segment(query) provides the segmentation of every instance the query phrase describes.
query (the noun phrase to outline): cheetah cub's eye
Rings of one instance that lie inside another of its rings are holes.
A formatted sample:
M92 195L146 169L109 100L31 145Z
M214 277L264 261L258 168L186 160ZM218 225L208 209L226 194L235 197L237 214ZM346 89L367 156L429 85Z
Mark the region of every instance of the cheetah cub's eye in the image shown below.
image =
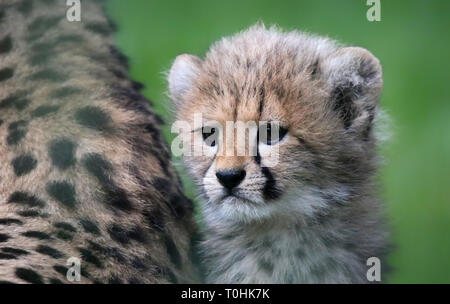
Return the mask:
M269 123L262 125L258 133L259 141L264 144L269 145L273 145L278 143L279 142L284 138L288 131L287 129L283 127L278 124L270 123L269 121Z
M203 127L202 130L202 136L205 143L206 144L211 147L214 147L216 144L216 139L217 135L216 132L217 132L216 128L212 127Z

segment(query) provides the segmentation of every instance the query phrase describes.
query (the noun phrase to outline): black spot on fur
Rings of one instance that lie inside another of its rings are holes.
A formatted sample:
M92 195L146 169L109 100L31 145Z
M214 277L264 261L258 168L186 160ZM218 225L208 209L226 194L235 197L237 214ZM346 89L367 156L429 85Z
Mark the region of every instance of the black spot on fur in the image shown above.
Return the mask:
M128 282L130 284L138 285L139 284L145 284L142 281L135 277L133 277L129 279Z
M37 160L30 154L25 154L17 157L12 160L12 164L15 174L19 177L25 175L29 173L36 168L37 164Z
M24 223L18 219L10 218L0 218L0 225L11 225L15 224L17 225L21 225Z
M79 93L82 91L78 88L74 87L69 87L69 86L67 87L59 88L52 92L50 95L51 98L60 99L74 95Z
M67 80L68 76L59 72L55 70L49 69L44 69L36 72L30 75L28 79L37 81L41 80L45 80L53 82L63 82Z
M115 184L111 178L113 169L111 164L102 155L95 153L90 153L83 157L82 162L84 166L92 175L96 177L103 187L105 192L105 204L124 211L128 211L133 209L133 205L129 199L127 193L122 189L115 185Z
M9 282L11 281L0 280L0 285L4 285L15 284L17 283ZM0 13L1 15L1 11Z
M10 124L8 128L9 132L8 136L7 137L7 144L10 145L16 145L25 137L27 130L26 132L26 127L29 123L26 121L20 120L22 121L17 121Z
M0 260L17 259L17 257L16 256L11 254L3 253L0 252Z
M52 113L56 113L59 109L59 107L58 106L44 105L42 106L40 106L34 110L31 114L32 117L34 118L38 118L43 117Z
M90 31L101 35L106 36L110 35L113 31L113 30L109 24L97 22L92 22L85 25L85 28Z
M260 259L258 263L261 268L262 269L267 272L267 273L272 274L274 269L274 266L272 262L266 259Z
M119 63L124 67L127 69L129 68L128 58L115 46L111 45L109 48L110 53L112 56L112 57L116 59L118 63Z
M28 206L29 207L43 207L45 206L45 202L44 202L33 195L21 191L17 191L17 192L12 193L8 200L8 203L14 203Z
M102 268L103 266L103 265L99 258L93 254L90 250L83 248L78 248L78 250L81 254L81 257L83 261L94 265L99 268Z
M54 224L54 227L58 228L71 232L76 232L76 228L70 224L65 222L58 222Z
M0 242L5 242L11 237L5 234L0 233Z
M67 138L57 138L59 139L52 140L49 145L49 155L53 165L59 169L64 170L72 166L76 163L75 155L76 145L74 142Z
M9 247L2 247L4 248L0 248L0 249L2 252L12 254L18 256L22 255L26 255L30 253L29 252L25 250Z
M50 284L54 284L55 285L60 284L64 284L62 281L56 278L50 278L49 281Z
M281 196L281 192L278 188L276 184L276 181L268 167L265 167L261 166L261 161L261 157L258 150L257 155L254 159L256 163L262 167L261 168L262 172L266 179L265 184L263 190L263 194L265 198L266 199L271 200L279 198Z
M40 16L42 17L38 17L33 21L29 24L28 28L29 34L28 39L29 41L33 41L40 38L41 37L49 30L54 27L59 23L62 18L62 16Z
M12 39L10 35L7 36L1 40L0 41L0 54L2 54L10 52L12 48Z
M338 112L344 124L345 129L348 129L351 125L357 114L353 102L357 97L360 93L360 87L355 86L351 83L347 84L349 85L344 86L340 86L335 89L332 93L332 101L334 106L334 110Z
M0 108L8 108L13 106L18 110L20 111L26 108L31 102L30 100L21 96L23 94L16 94L18 95L13 95L8 97L4 99L0 102Z
M69 269L64 266L58 265L54 265L53 268L54 270L63 276L66 277L68 270Z
M16 213L19 215L25 217L37 217L42 216L41 213L35 210L26 210L24 211L20 211Z
M14 70L11 68L2 68L4 69L0 69L0 81L5 81L11 78L14 74Z
M108 229L108 233L109 233L112 239L122 244L126 244L130 242L130 240L135 240L139 242L144 242L146 239L145 233L143 229L139 227L136 226L129 230L124 229L124 228L117 224L112 224Z
M108 279L108 284L123 284L123 282L115 275L113 276L112 277Z
M48 193L50 196L64 205L70 208L74 207L76 203L75 194L75 189L73 185L65 181L55 181L47 184L46 189Z
M111 117L105 111L98 107L92 106L86 106L76 112L75 117L76 121L83 126L99 131L109 131L110 127Z
M15 106L19 111L20 111L26 108L31 102L29 99L20 99L16 101Z
M64 257L64 254L63 254L59 251L49 246L45 245L38 245L37 249L36 247L36 252L49 256L53 258L58 259Z
M16 268L16 269L15 273L17 277L27 282L35 284L42 284L44 283L42 278L39 274L34 271L30 269L22 268Z
M94 176L103 184L107 184L111 182L110 178L113 168L110 162L105 159L101 154L91 153L84 156L82 162L86 169Z
M108 232L112 239L122 244L126 244L130 241L124 228L120 226L117 224L113 224L112 226L108 228Z
M33 238L42 240L46 240L51 239L51 236L46 233L39 231L28 231L23 233L22 234L22 235L29 238Z
M18 4L17 9L17 10L25 16L28 16L33 8L33 0L24 0Z
M164 242L168 256L169 256L171 262L178 268L182 267L181 266L181 262L182 260L179 252L170 236L166 235L164 235Z
M85 219L81 219L83 220L80 220L80 224L81 224L85 232L93 234L98 235L100 234L100 230L97 225L93 222L89 220Z

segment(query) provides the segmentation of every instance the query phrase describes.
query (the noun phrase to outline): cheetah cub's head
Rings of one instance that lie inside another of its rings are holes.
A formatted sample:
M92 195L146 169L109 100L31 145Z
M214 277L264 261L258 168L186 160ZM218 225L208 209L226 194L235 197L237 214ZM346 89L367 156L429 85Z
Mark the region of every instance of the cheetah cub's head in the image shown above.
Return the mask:
M275 28L267 29L263 26L254 26L248 30L215 43L203 59L190 55L178 55L169 73L169 87L170 95L176 106L178 121L188 122L190 126L181 131L192 145L183 153L187 166L200 187L205 198L203 206L209 220L250 221L279 216L319 216L334 207L342 205L368 194L370 181L375 169L373 126L382 85L381 63L368 51L357 47L341 47L334 41L297 32L283 33ZM242 149L242 138L245 144Z

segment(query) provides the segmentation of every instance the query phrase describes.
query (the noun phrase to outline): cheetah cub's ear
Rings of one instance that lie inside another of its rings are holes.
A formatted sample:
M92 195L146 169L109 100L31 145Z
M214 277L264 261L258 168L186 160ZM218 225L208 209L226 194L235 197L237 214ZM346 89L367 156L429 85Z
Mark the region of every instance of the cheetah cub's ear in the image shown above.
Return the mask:
M193 84L199 73L202 61L201 59L193 55L185 54L177 56L170 70L168 79L170 96L174 102L180 102L186 94L192 88Z
M379 60L373 56L370 52L365 49L357 47L347 47L338 50L323 61L319 68L328 85L330 92L330 102L333 109L340 117L343 122L343 126L346 130L350 130L364 136L369 136L382 88L382 70Z

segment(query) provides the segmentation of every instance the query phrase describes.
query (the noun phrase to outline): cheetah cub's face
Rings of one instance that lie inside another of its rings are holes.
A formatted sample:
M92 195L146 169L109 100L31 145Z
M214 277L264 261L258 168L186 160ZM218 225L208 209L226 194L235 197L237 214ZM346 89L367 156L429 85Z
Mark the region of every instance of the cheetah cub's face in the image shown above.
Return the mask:
M249 222L258 219L280 216L311 216L323 214L331 207L344 204L350 197L363 192L363 186L374 169L374 139L372 135L372 128L382 84L380 64L376 58L365 49L353 47L339 48L334 41L296 32L284 33L277 30L257 26L230 38L225 38L213 45L203 60L191 55L181 55L175 60L169 75L169 86L170 94L177 107L177 120L188 121L192 128L181 131L192 141L191 152L184 155L188 168L200 187L205 198L204 207L210 220L226 219ZM238 123L254 123L257 128L238 129ZM244 156L238 145L242 142L237 138L245 139ZM226 127L229 122L235 123L234 128ZM194 118L201 116L200 124Z

